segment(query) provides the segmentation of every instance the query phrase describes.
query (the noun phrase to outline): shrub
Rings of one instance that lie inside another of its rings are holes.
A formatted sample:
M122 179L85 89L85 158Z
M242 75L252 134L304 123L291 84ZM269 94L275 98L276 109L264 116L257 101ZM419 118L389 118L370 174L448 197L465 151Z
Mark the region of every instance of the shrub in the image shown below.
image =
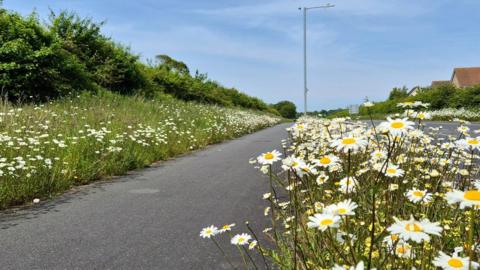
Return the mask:
M289 101L282 101L273 105L273 109L274 108L279 112L282 117L292 119L296 118L297 113L295 104Z

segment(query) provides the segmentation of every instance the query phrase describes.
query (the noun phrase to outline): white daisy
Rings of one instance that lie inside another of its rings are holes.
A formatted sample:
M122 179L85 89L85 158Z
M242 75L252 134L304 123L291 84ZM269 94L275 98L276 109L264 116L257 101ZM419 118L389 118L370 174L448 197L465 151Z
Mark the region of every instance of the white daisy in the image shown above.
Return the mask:
M400 177L404 175L404 170L401 169L400 170L398 165L390 164L389 164L386 169L385 174L388 177Z
M416 203L420 202L427 203L425 202L430 202L432 198L432 194L427 192L427 190L411 189L406 192L406 195L410 201Z
M340 187L339 190L344 193L355 192L358 185L358 182L356 178L354 177L346 177L342 179L341 179L339 183Z
M356 203L351 201L351 199L347 199L337 204L333 204L328 206L325 208L325 212L330 213L337 215L343 216L350 215L355 215L354 209L355 210L358 206Z
M413 241L419 243L423 240L427 241L431 240L429 235L439 235L443 231L438 222L433 223L426 219L419 221L415 220L412 215L409 220L400 220L394 217L395 223L390 226L387 230L393 234L398 234L400 238L406 241L411 239Z
M309 221L306 225L310 228L318 228L319 230L324 231L329 228L331 227L336 228L339 226L340 217L339 216L328 213L324 213L322 214L316 214L313 216L309 216Z
M393 252L399 257L404 258L410 258L412 249L412 246L407 243L403 241L399 241L395 247L392 251Z
M409 130L413 129L414 123L410 121L409 122L407 117L402 119L398 118L394 119L388 118L386 122L382 122L379 126L379 129L385 132L388 132L394 136L401 136L407 134Z
M469 150L480 149L480 137L472 138L474 137L466 137L465 139L461 139L456 142L457 145L463 149Z
M371 153L371 155L372 159L376 160L380 160L385 158L387 157L387 153L384 151L380 150L376 150Z
M337 156L333 155L326 155L324 156L323 156L319 159L314 161L317 166L329 168L328 167L334 166L338 164L339 159Z
M233 224L226 224L222 226L219 230L219 233L223 233L229 231L231 231L232 227L236 226L235 225L235 223L231 223Z
M274 151L264 153L257 157L257 160L260 164L264 165L268 164L272 164L277 161L280 160L281 153L276 150L272 150Z
M346 153L350 151L356 152L357 150L365 148L367 144L368 144L366 140L356 137L351 136L347 136L336 140L333 140L330 144L330 146L336 148L337 151L342 151Z
M210 238L215 235L219 232L217 227L213 225L211 225L211 226L203 228L200 233L200 236L203 238Z
M466 191L455 190L448 192L445 195L446 201L450 204L460 203L460 209L464 209L466 207L470 207L474 206L476 207L480 207L480 190L470 190Z
M435 266L439 267L445 270L469 270L470 260L468 257L459 257L456 253L451 256L450 256L445 253L441 251L440 250L439 254L432 262ZM471 265L472 269L478 269L479 265L479 264L475 262L471 262Z
M248 244L248 242L251 238L251 236L249 234L243 233L242 234L238 234L234 236L231 240L231 244L234 245L244 245Z

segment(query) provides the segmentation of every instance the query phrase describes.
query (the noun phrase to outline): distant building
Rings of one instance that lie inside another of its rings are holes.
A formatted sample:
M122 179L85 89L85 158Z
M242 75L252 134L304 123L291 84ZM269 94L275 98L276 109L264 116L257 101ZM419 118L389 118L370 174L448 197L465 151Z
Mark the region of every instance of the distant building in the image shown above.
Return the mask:
M451 79L451 83L460 88L467 87L480 84L480 67L470 67L468 68L455 68L452 75Z
M440 86L446 84L452 84L459 88L462 88L476 85L480 85L480 67L466 67L462 68L454 68L452 75L450 80L436 80L431 82L431 87L435 87ZM413 96L417 95L419 90L421 90L421 87L417 86L411 89L408 93L409 96Z
M419 90L421 90L421 87L420 86L416 86L412 88L407 94L410 96L415 96L417 95Z

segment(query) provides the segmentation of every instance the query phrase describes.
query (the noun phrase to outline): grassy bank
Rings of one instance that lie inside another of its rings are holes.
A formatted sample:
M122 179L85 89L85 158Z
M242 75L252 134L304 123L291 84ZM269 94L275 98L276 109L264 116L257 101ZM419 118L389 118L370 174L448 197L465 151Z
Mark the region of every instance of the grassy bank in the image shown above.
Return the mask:
M33 199L53 196L78 184L84 184L104 176L122 174L129 170L146 166L154 162L214 143L240 136L277 123L280 118L251 111L188 103L168 98L153 101L140 98L123 96L102 91L99 95L86 94L70 99L61 100L38 106L13 106L7 103L0 104L0 208L24 203Z

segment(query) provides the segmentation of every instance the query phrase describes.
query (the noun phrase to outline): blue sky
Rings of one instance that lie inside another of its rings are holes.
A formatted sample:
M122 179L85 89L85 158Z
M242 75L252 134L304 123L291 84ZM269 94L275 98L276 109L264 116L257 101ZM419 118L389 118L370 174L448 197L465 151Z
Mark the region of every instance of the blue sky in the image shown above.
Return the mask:
M303 110L302 39L302 17L298 7L323 4L323 1L297 0L182 0L139 0L135 1L91 0L4 0L4 7L27 15L35 9L44 21L49 11L72 10L99 21L107 21L104 32L115 40L129 46L144 59L151 58L158 54L167 54L188 64L191 70L197 69L226 86L238 88L242 91L271 103L283 100L292 100ZM480 66L480 0L330 0L336 7L331 9L310 11L308 23L309 77L309 109L335 108L360 103L366 95L372 100L384 100L393 86L429 85L432 80L450 79L452 68L459 66Z

